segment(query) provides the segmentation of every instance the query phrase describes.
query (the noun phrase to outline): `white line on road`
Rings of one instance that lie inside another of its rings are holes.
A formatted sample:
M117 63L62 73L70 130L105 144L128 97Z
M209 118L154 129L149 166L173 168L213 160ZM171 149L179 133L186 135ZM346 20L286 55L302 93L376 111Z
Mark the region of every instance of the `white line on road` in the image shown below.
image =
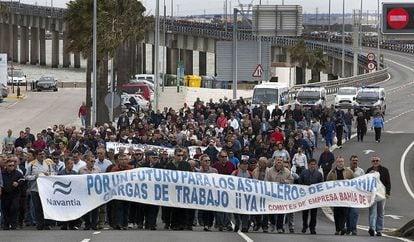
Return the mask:
M409 109L411 110L408 110L400 114L389 119L384 122L385 123L387 123L394 120L395 119L396 119L404 115L414 111L414 109Z
M406 157L411 148L414 146L414 142L412 142L407 148L404 152L401 158L400 167L400 171L402 180L405 187L407 191L414 200L414 193L410 187L407 180L405 172L405 163Z
M402 64L392 60L388 59L385 60L388 62L390 62L394 64L398 65L411 71L414 72L414 69Z
M246 242L254 242L254 240L253 240L244 233L239 230L237 233L237 234L243 238ZM231 223L233 230L235 226L233 222L231 222Z
M84 239L80 242L88 242L92 239L87 238L85 239Z
M102 233L99 231L95 231L97 232L93 232L93 235L96 235Z

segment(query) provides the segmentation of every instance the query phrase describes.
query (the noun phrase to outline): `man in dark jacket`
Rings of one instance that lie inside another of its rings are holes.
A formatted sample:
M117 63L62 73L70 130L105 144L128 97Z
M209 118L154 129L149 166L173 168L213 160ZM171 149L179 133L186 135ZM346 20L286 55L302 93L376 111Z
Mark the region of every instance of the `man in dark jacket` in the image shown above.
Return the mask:
M321 167L323 171L323 173L325 180L329 172L331 171L333 163L334 163L335 159L334 155L330 150L328 146L325 146L324 151L325 152L321 153L318 164L318 167Z
M171 229L176 230L192 230L193 221L190 221L191 214L191 210L182 208L171 208ZM184 155L184 153L182 149L178 148L174 150L174 156L173 160L166 164L166 169L172 170L183 171L191 171L191 167L190 164L183 159Z
M156 230L156 222L158 214L159 208L159 206L155 205L145 204L144 207L145 225L145 229L154 230ZM156 151L150 150L145 153L146 161L143 165L142 167L161 169L163 168L160 162L160 160L159 155L155 152Z
M369 231L370 236L374 236L376 231L376 236L382 236L382 232L384 227L384 221L385 207L386 199L381 201L376 201L369 209ZM380 173L380 179L384 186L386 190L385 195L388 200L390 195L391 185L391 181L389 172L387 168L381 165L381 159L376 154L371 158L372 166L366 170L366 174L376 172Z
M308 162L308 166L309 168L305 170L300 174L299 183L300 184L306 185L310 185L319 183L323 182L323 177L321 173L317 170L317 163L315 159L310 159ZM303 224L302 233L306 233L307 228L309 227L311 234L316 234L316 230L315 229L317 221L317 208L313 208L315 209L304 210L302 213L302 218ZM310 211L310 222L308 227L308 217Z
M6 169L2 173L3 185L3 189L1 199L1 208L3 216L3 230L10 230L8 229L15 230L17 227L17 219L19 204L20 192L19 188L24 180L23 174L16 169L16 165L15 160L9 159L6 163Z

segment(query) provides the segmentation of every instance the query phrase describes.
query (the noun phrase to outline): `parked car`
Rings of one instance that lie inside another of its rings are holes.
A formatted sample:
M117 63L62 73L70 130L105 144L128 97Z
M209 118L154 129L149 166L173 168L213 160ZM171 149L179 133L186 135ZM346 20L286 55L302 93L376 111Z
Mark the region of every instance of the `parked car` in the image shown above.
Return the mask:
M23 86L27 84L26 76L22 70L20 69L8 69L8 79L7 84L10 85L19 85Z
M145 111L147 111L149 108L150 102L143 97L142 95L138 94L129 94L124 92L121 96L121 105L122 110L125 110L126 108L126 104L130 104L131 106L139 106L139 108ZM134 104L135 102L135 105Z
M127 83L122 85L122 92L124 92L130 94L139 94L149 101L152 101L154 97L154 94L148 85L144 83Z
M36 82L36 90L40 92L40 91L45 90L49 90L58 91L57 80L52 76L43 76L38 80Z
M9 93L8 89L6 85L2 83L0 83L0 90L1 96L2 98L6 98L7 97Z

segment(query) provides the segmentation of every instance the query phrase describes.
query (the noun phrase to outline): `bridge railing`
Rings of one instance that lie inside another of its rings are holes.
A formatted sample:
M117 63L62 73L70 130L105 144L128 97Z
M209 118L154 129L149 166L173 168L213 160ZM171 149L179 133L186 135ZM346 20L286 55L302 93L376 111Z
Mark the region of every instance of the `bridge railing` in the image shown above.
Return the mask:
M388 72L389 68L387 68L374 72L350 77L331 81L323 82L308 84L297 85L293 86L289 92L290 97L292 98L296 95L299 90L305 86L312 86L323 87L327 90L327 94L332 94L336 93L340 87L359 87L376 83L386 80L389 76Z

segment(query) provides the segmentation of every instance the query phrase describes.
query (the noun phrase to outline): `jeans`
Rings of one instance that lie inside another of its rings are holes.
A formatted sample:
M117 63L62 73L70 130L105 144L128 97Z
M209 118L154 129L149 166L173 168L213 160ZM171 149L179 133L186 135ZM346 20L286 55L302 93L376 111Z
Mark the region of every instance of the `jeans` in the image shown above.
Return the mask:
M347 137L346 135L348 141L349 140L351 139L352 128L352 124L349 125L348 123L346 126L347 128L347 132L346 130L347 134L346 133Z
M82 126L85 127L86 127L86 116L81 115L80 117Z
M254 215L254 219L256 226L260 227L264 230L267 230L268 228L269 219L269 215L268 214L264 214L262 215Z
M288 213L290 214L286 214L285 217L285 224L287 224L289 229L294 229L294 213Z
M326 135L325 136L325 140L326 146L331 147L333 144L333 134L328 134Z
M382 231L384 227L384 218L385 206L386 200L382 200L382 201L375 202L369 209L369 225L370 229L372 229L377 232L382 232Z
M83 216L83 220L85 221L85 228L89 229L92 228L96 228L98 220L98 208L96 208L91 211L87 213Z
M357 208L350 207L348 210L347 222L346 223L347 231L350 232L357 232L357 226L359 215L359 209Z

